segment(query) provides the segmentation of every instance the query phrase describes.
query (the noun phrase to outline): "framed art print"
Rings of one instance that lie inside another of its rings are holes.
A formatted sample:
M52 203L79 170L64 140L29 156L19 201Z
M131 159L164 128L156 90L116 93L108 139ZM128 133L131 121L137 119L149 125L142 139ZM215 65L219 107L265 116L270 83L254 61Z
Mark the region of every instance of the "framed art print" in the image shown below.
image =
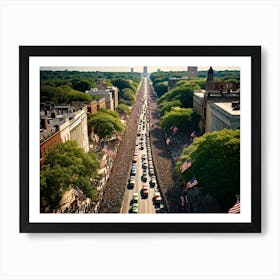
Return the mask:
M20 104L20 232L261 232L261 46L19 46Z

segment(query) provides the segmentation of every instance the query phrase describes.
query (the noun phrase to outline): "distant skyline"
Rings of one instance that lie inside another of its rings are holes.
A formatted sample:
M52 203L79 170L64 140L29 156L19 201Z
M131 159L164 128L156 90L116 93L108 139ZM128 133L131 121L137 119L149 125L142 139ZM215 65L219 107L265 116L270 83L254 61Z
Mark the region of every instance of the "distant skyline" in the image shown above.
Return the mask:
M62 71L66 70L71 71L81 71L85 72L90 71L111 72L131 72L131 68L133 68L134 72L138 72L142 73L143 71L143 67L145 66L120 66L122 67L114 66L107 67L99 66L43 66L39 68L42 70ZM157 72L158 68L159 69L163 71L187 71L187 66L147 66L148 68L148 73ZM212 66L213 69L218 71L225 70L240 70L240 67L232 66ZM198 71L208 70L210 66L198 66Z

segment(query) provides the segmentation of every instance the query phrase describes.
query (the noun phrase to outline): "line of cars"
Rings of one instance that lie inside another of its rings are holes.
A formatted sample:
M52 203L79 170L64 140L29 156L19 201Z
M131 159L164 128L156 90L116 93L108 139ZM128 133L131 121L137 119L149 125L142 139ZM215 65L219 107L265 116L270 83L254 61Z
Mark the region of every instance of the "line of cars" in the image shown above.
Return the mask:
M157 183L152 157L149 133L150 128L150 124L147 101L147 92L146 90L143 96L143 104L139 120L137 134L135 151L133 157L131 168L130 176L127 187L133 190L137 183L136 177L137 163L141 168L141 189L140 193L142 199L148 198L150 193L150 188L154 188L154 194L153 201L156 207L160 207L162 200L160 193L157 190ZM138 192L134 192L133 197L130 204L131 206L130 213L138 213L139 209L139 199Z

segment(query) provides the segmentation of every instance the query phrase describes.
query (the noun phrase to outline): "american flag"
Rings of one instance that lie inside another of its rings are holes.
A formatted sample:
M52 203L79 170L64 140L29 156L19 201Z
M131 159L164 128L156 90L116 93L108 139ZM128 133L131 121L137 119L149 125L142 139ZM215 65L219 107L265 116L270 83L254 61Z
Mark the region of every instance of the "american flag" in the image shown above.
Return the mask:
M185 161L181 167L180 171L181 169L181 173L182 173L188 169L190 166L191 168L192 163L190 162L192 161L186 160Z
M195 138L196 136L196 132L194 130L191 134L191 138Z
M176 134L179 129L176 127L173 128L173 133Z
M169 145L170 143L170 138L166 138L166 144Z
M240 202L238 201L235 205L228 210L228 213L235 214L240 213Z
M101 169L102 168L104 168L106 164L105 160L101 159L100 162Z
M106 153L108 152L108 146L106 145L105 144L102 150L105 154Z
M186 184L186 188L189 189L198 184L198 182L196 178L195 177L193 178Z

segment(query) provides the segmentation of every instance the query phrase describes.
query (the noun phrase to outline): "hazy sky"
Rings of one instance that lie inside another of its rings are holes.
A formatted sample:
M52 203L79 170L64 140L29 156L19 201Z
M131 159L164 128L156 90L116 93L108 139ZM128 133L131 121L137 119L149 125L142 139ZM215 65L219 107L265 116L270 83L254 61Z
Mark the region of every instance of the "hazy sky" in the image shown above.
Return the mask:
M91 71L112 72L130 72L132 67L134 70L134 72L143 72L143 66L139 66L115 67L105 67L99 66L93 67L89 67L81 66L83 67L75 66L57 66L55 67L42 67L39 69L44 70L48 70L61 71L65 70L74 71ZM165 67L161 66L162 67L156 66L148 66L148 73L155 72L159 69L163 71L186 71L188 67L174 66L169 66ZM212 66L214 70L240 70L240 68L235 66L221 66L223 67L216 66ZM208 70L210 66L198 66L198 70Z

